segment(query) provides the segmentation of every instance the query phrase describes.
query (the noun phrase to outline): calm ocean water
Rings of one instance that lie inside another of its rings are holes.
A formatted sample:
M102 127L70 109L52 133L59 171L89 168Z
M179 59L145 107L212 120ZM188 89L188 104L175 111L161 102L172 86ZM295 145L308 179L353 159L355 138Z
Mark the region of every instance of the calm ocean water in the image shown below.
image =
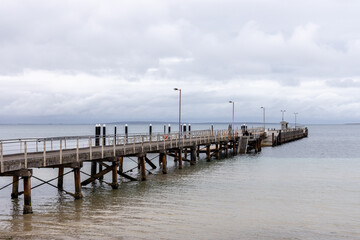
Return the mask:
M121 182L119 190L113 190L108 186L99 183L82 188L84 199L75 201L72 197L60 193L52 187L44 186L32 190L32 201L34 214L22 215L23 199L10 200L11 187L0 191L0 239L22 238L35 239L360 239L360 126L340 125L311 125L309 129L309 137L301 140L273 148L264 148L260 154L241 155L226 159L214 160L210 163L201 159L196 166L190 166L186 163L182 170L177 169L171 157L168 158L168 175L163 175L157 168L146 182ZM88 135L93 133L93 125L0 125L0 139L9 138L54 136L63 135ZM56 169L34 169L34 175L49 180L57 174ZM73 191L73 175L66 175L64 185L66 190ZM130 132L147 132L148 126L143 124L130 126ZM0 188L12 180L8 177L0 177ZM192 129L204 129L210 126L195 123ZM130 160L126 160L125 170L137 165ZM154 131L162 131L163 125L154 125ZM85 164L83 170L89 173L89 164ZM227 125L215 125L215 128L225 128ZM31 185L36 186L39 182L33 179ZM113 126L108 126L109 134ZM104 178L110 180L110 175ZM136 170L132 174L136 176Z

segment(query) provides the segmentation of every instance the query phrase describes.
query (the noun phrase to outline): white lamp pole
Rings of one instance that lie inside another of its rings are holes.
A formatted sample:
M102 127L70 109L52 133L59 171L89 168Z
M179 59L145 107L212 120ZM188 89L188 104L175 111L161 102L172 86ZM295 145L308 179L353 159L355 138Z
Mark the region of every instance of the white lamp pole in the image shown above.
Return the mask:
M295 129L296 129L297 115L299 113L295 112L294 111L295 119Z
M285 110L281 110L282 114L282 121L284 121L284 113L287 111Z
M232 103L232 131L234 131L234 103L236 102L232 101L229 101L229 103Z
M263 119L264 131L265 133L265 128L266 130L265 125L265 107L261 107L262 110L263 108Z
M179 91L179 140L178 138L179 142L179 150L180 148L181 140L180 142L181 134L181 89L179 88L174 88L175 91Z

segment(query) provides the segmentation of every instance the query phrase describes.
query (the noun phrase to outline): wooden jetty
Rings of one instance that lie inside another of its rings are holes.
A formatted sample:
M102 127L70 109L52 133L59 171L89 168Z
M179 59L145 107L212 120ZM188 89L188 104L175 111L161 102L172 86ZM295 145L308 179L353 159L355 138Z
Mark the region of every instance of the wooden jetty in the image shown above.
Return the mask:
M280 130L272 129L267 130L267 134L264 138L262 142L262 146L266 147L269 146L274 146L272 147L279 145L293 141L301 139L305 137L308 137L308 130L305 126L305 128L288 128Z
M184 131L180 133L170 133L170 127L167 134L153 134L151 125L148 134L137 134L129 135L126 126L124 135L117 135L115 130L113 135L107 135L105 126L100 136L101 127L97 125L95 129L95 135L89 136L81 136L0 140L0 176L8 176L13 177L11 197L16 199L20 195L24 194L24 203L23 214L32 213L31 190L41 185L46 184L53 186L77 199L82 198L81 187L98 180L103 181L103 176L108 173L112 173L112 182L108 184L114 189L118 189L118 175L131 181L145 181L147 176L146 163L154 170L157 166L148 158L148 154L158 154L159 164L163 174L167 174L167 158L172 157L180 169L183 167L183 162L187 162L191 165L195 165L201 153L205 153L208 162L213 158L219 159L221 155L225 157L252 151L256 153L261 151L261 143L262 139L259 129L252 129L248 130L245 137L242 130L218 130ZM32 168L58 168L58 177L47 181L41 179L33 175ZM136 156L139 179L130 175L122 168L125 160ZM73 193L64 190L63 176L73 171L74 176L75 192ZM84 162L91 162L91 174L81 171ZM32 187L31 185L31 178L39 180L42 184ZM19 192L19 180L23 178L24 192ZM63 173L66 167L72 170L67 173ZM82 180L80 174L89 176ZM49 183L57 179L57 185Z

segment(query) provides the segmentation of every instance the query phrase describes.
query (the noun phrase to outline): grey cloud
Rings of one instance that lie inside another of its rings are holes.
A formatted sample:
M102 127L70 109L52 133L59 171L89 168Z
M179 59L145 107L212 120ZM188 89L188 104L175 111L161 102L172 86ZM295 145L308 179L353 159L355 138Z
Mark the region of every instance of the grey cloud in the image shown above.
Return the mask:
M360 88L360 81L356 81L352 79L334 79L332 80L327 80L326 83L328 86L342 88Z
M351 118L346 112L352 104L356 105L359 100L351 88L358 88L360 71L358 65L360 58L360 32L354 23L359 21L358 10L360 6L359 1L298 1L262 0L258 1L242 0L207 1L203 0L187 1L180 0L168 1L73 1L69 2L32 0L28 1L4 0L0 6L0 98L3 103L0 109L3 113L15 116L45 115L52 119L75 115L77 119L86 119L85 115L94 120L103 115L111 115L114 119L165 118L172 119L177 112L165 105L176 105L176 97L173 92L167 93L175 86L184 88L184 116L190 119L224 119L228 112L221 106L233 97L249 118L257 119L259 112L258 107L265 103L269 109L274 109L273 115L269 114L269 118L277 119L280 105L308 112L307 119L317 120L322 117L318 109L302 107L313 103L327 108L330 98L341 101L336 111ZM217 111L201 112L203 108ZM310 85L318 80L318 85ZM320 92L311 92L315 88Z

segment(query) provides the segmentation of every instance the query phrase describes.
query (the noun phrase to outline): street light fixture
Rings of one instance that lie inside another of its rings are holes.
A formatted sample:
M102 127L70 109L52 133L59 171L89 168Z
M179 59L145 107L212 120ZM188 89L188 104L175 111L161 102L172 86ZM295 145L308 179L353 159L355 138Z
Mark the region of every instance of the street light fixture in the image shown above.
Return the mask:
M265 107L261 107L262 110L263 108L263 121L264 127L264 131L265 133L265 128L266 130L265 125Z
M282 114L282 121L284 121L284 113L287 111L285 110L281 110Z
M232 103L232 131L234 131L234 103L236 102L232 101L229 101L229 103Z
M294 111L295 119L295 129L296 129L297 115L299 113L295 112Z
M179 150L180 148L181 140L180 142L181 134L181 89L179 88L174 88L175 91L179 91L179 138L178 140L179 144L178 143ZM181 154L181 153L182 152L178 153Z

